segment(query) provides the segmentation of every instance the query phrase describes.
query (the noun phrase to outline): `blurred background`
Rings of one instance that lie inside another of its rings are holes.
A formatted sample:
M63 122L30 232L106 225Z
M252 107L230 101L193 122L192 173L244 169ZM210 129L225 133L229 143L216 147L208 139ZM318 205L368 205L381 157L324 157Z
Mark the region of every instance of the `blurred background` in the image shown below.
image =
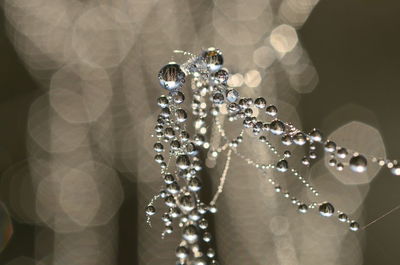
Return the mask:
M0 177L0 265L90 265L175 264L174 250L180 233L160 240L161 222L155 217L152 230L145 223L144 207L161 184L158 168L153 161L151 133L158 110L154 100L163 92L155 78L160 68L171 59L181 62L183 58L172 53L175 48L197 53L203 48L214 46L223 50L226 67L231 71L230 85L238 88L241 94L251 96L261 95L278 106L281 116L307 131L316 127L344 146L379 157L400 158L399 98L400 76L399 2L392 0L245 0L113 0L2 0L0 36ZM284 265L399 264L400 211L395 212L359 233L349 232L347 226L311 214L300 216L288 202L277 196L256 171L237 160L231 170L213 222L214 243L221 264ZM306 173L323 197L365 224L400 204L400 179L384 169L372 168L362 175L331 170L323 157ZM209 198L215 189L224 161L219 158L206 169L204 197ZM300 184L288 183L300 194L305 193ZM250 153L256 147L249 144L244 151ZM269 159L269 154L259 151L260 156Z

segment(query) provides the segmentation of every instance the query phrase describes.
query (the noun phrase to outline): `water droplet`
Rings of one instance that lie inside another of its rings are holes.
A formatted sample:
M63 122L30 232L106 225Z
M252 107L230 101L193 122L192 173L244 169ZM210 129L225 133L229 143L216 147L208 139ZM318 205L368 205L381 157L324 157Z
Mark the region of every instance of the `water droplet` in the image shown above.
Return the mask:
M185 81L185 74L181 69L179 65L173 62L172 62L162 67L158 75L159 80L162 87L168 90L175 90L181 87Z
M305 144L306 142L306 137L303 132L300 132L296 133L293 137L293 142L296 144L301 146Z
M146 214L150 216L154 215L156 212L155 207L151 205L148 205L145 210Z
M347 222L348 218L348 216L344 213L340 213L338 217L339 221L343 222Z
M310 134L310 137L312 141L317 142L321 142L322 140L322 133L317 129L313 129Z
M190 164L190 160L188 156L186 155L181 155L177 157L176 164L178 167L179 168L184 170L185 169L189 168Z
M202 56L207 65L211 72L215 72L221 69L221 68L223 64L223 58L222 53L220 50L213 47L211 47L209 48L203 52Z
M323 202L319 207L319 211L321 216L327 217L331 217L333 214L335 210L332 204L328 202Z
M271 105L267 107L266 110L266 114L272 116L276 116L278 111L276 107L277 106Z
M360 227L358 223L359 222L353 221L350 223L350 230L353 231L358 231Z
M306 213L308 210L308 206L305 204L300 204L298 207L298 211L301 213Z
M350 169L355 172L360 173L362 173L366 171L367 169L367 161L365 157L361 155L356 155L351 158L349 164L350 162Z
M279 135L283 134L285 130L285 126L283 122L279 120L275 120L270 123L270 129L271 133L276 134L274 135Z
M325 144L325 151L328 152L334 152L336 149L336 143L332 141L327 141Z
M234 89L231 89L226 92L226 98L229 102L233 103L234 102L238 99L239 95L238 91Z
M277 162L276 169L281 172L286 172L288 170L289 166L287 161L283 159L284 160L280 160L278 163Z

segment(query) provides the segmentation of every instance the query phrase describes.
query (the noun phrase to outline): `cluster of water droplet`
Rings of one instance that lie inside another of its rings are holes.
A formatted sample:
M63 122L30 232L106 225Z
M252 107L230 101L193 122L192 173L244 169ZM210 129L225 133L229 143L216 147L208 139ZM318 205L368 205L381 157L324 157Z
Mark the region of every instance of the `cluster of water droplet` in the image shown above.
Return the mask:
M338 220L348 224L350 230L357 231L361 227L345 213L335 209L332 203L324 201L312 201L306 202L295 197L267 173L272 170L283 173L289 173L296 177L316 198L320 198L320 193L292 165L292 153L285 147L282 152L271 144L271 137L279 137L283 147L293 145L304 146L306 153L299 163L309 168L317 157L325 153L330 156L328 164L341 172L347 166L353 171L361 174L367 171L369 161L389 168L393 174L400 175L400 166L396 162L364 155L339 145L333 141L325 138L321 131L314 129L309 132L305 132L297 128L292 124L278 118L278 108L262 97L253 99L240 96L238 91L226 85L230 74L223 67L223 57L221 51L215 48L209 48L197 56L182 51L191 57L182 65L172 62L162 67L158 76L161 86L168 91L167 95L159 97L157 102L161 109L155 128L154 136L157 140L154 146L155 155L154 159L160 166L165 185L160 192L153 197L146 209L149 224L150 217L156 213L154 203L159 198L163 198L168 210L161 217L166 226L162 236L173 232L172 222L175 218L182 229L182 239L176 251L177 264L216 264L215 251L208 245L206 252L201 249L200 241L211 242L211 233L207 231L208 223L205 214L217 212L214 200L208 204L201 201L198 193L202 187L199 174L204 164L199 152L202 149L209 149L208 155L215 158L222 152L229 150L259 170L274 187L276 192L291 200L300 213L307 213L311 209L316 209L322 217L337 216ZM240 153L238 148L244 140L243 133L247 130L254 134L277 158L277 162L270 164L254 161ZM187 124L188 112L181 106L185 99L182 88L187 76L191 76L192 91L191 114L193 118L194 133L192 137L188 132ZM229 139L225 132L223 123L218 118L227 115L229 122L242 121L241 132L235 137ZM217 127L219 135L226 142L215 147L208 133L211 124ZM265 113L266 118L261 120L254 114L257 110ZM217 191L222 192L223 180Z

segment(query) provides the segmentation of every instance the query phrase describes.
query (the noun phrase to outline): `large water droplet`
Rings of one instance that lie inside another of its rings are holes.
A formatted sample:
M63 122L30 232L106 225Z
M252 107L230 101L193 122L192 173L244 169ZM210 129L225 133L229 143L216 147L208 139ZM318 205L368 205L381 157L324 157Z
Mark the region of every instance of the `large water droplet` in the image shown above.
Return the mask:
M281 160L277 163L276 168L277 170L281 172L286 172L288 170L289 166L287 161L285 160Z
M322 203L319 207L319 211L321 215L322 216L327 217L331 217L333 214L335 210L332 204L328 202L326 202Z
M355 172L360 173L362 173L366 171L367 169L367 161L365 157L361 155L356 155L351 158L349 164L350 162L350 169Z
M172 62L162 67L158 75L159 80L162 87L168 90L175 90L181 87L185 81L185 74L181 69L179 65L173 62Z
M270 130L273 134L278 135L279 135L283 134L285 130L285 126L283 122L279 120L275 120L270 123Z

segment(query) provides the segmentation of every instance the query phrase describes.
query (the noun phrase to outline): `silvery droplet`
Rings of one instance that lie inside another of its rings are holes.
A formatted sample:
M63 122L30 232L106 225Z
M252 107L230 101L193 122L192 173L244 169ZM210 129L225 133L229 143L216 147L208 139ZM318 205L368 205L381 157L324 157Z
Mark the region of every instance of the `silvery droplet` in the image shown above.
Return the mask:
M155 143L153 147L156 152L159 153L163 152L164 151L164 147L160 142L156 142L158 143Z
M313 151L310 151L309 154L309 158L312 159L316 159L317 157L317 153Z
M344 169L344 165L341 163L337 163L336 168L338 171L342 171Z
M317 129L313 129L310 134L310 139L315 142L321 142L322 140L322 133Z
M367 169L367 161L365 157L361 155L356 155L351 158L349 163L350 165L350 169L355 172L360 173L362 173L366 171Z
M210 233L208 232L204 232L203 236L203 240L206 242L210 242L212 237Z
M326 152L335 152L336 150L336 143L332 141L327 141L325 144L324 148Z
M281 172L286 172L288 170L289 166L287 161L283 159L279 161L276 165L276 169Z
M218 211L216 207L214 206L216 205L212 205L208 208L209 212L214 213L216 213Z
M175 113L177 121L181 123L186 121L187 117L187 114L185 110L181 109L177 109Z
M164 182L167 184L172 184L175 180L174 176L171 174L166 174L164 177Z
M168 127L164 130L166 131L164 132L166 137L170 139L174 137L175 135L175 133L173 129L174 128Z
M290 158L291 156L291 152L288 150L286 150L286 152L285 150L283 154L285 158Z
M179 201L180 204L179 205L182 210L186 212L188 212L194 209L195 205L195 201L193 200L192 196L188 195L185 195L181 197Z
M353 221L350 223L350 230L353 231L358 231L360 227L358 223L359 222Z
M347 154L348 156L348 151L344 148L339 148L341 149L337 150L337 156L342 159L346 158Z
M203 218L203 219L200 220L198 224L201 229L206 229L208 226L208 222L207 220Z
M194 210L193 210L188 214L190 215L188 215L191 220L196 221L200 220L201 217L198 211Z
M146 214L150 216L154 215L156 212L156 210L154 206L150 205L148 205L145 210Z
M197 231L196 227L193 225L187 225L183 230L183 238L191 243L192 243L196 242L198 238Z
M168 207L172 207L176 206L176 202L174 197L171 195L167 195L165 198L165 203Z
M189 155L193 156L197 155L199 151L198 150L195 144L191 142L186 145L186 150L188 154Z
M330 159L328 163L330 167L331 166L333 167L336 166L337 160L335 159Z
M213 102L216 104L220 104L224 103L224 97L222 93L218 92L214 94L213 97Z
M205 214L207 211L207 207L202 201L198 206L197 208L199 213L201 214Z
M154 157L155 162L158 163L162 163L164 161L164 157L162 155L158 154Z
M184 131L181 131L180 136L180 137L183 142L187 142L190 136L188 132Z
M301 146L305 144L306 142L306 137L304 133L300 132L296 133L293 137L293 142L296 144Z
M260 98L255 99L254 103L256 107L262 109L260 108L265 108L266 104L266 100L262 97L258 97Z
M216 254L214 249L210 248L206 251L208 252L206 254L209 258L213 258L215 255Z
M176 250L176 257L182 259L186 259L189 254L189 250L184 246L178 246L178 248Z
M171 112L169 108L167 107L163 108L162 109L160 115L165 118L168 118L170 116Z
M168 106L169 102L167 98L168 97L162 96L157 99L157 104L162 108L164 108Z
M173 100L176 104L180 104L184 102L185 98L184 94L182 92L178 91L179 92L174 92L173 95Z
M168 90L175 90L181 87L185 81L185 74L181 69L179 65L173 62L172 62L162 67L158 75L159 80L162 87Z
M166 189L169 193L173 194L177 194L180 190L180 188L178 184L179 183L174 182L170 184L168 184L166 185Z
M339 221L342 222L347 222L348 218L348 216L344 213L340 213L338 216Z
M231 89L226 92L226 99L230 102L232 103L237 101L237 100L239 96L239 95L238 91L234 89Z
M310 162L309 158L305 157L303 157L302 160L302 164L306 166L310 166Z
M186 155L180 155L177 157L176 164L179 169L186 169L190 167L190 160L188 156Z
M253 110L250 108L246 108L244 111L245 116L250 117L253 115Z
M215 72L221 69L223 64L223 58L222 53L220 50L213 47L211 47L202 52L202 57L206 63L211 72Z
M308 209L308 206L305 204L300 204L298 207L298 211L301 213L307 213Z
M173 232L173 227L171 226L165 226L165 231L164 229L165 233L170 234Z
M273 120L270 124L270 131L275 135L279 135L283 134L285 130L285 126L283 122L279 120L275 119L277 120Z
M172 142L171 140L170 146L172 150L178 150L180 147L181 146L179 141L177 140L173 140Z
M282 136L281 140L284 145L288 146L292 144L292 139L290 135L286 134L287 135Z
M200 161L193 161L192 165L195 170L198 171L202 170L202 165Z
M179 208L175 207L174 207L170 209L169 214L172 218L178 218L181 214L181 212Z
M192 192L196 192L200 190L201 188L201 184L200 180L196 177L194 177L189 181L188 186L189 190L194 191Z
M276 106L272 105L269 105L266 109L266 114L270 116L274 116L273 117L277 115L278 110L277 110Z
M238 111L239 111L240 108L239 108L238 104L234 103L230 103L228 106L228 109L230 113L234 113Z
M321 216L327 217L331 217L334 213L335 210L332 204L328 202L323 202L319 207L319 212Z
M172 221L172 220L169 215L168 213L164 213L161 218L163 222L168 223Z
M221 69L216 72L215 73L213 77L214 77L214 81L217 83L222 84L226 84L228 79L229 79L229 74L227 70L225 69Z

